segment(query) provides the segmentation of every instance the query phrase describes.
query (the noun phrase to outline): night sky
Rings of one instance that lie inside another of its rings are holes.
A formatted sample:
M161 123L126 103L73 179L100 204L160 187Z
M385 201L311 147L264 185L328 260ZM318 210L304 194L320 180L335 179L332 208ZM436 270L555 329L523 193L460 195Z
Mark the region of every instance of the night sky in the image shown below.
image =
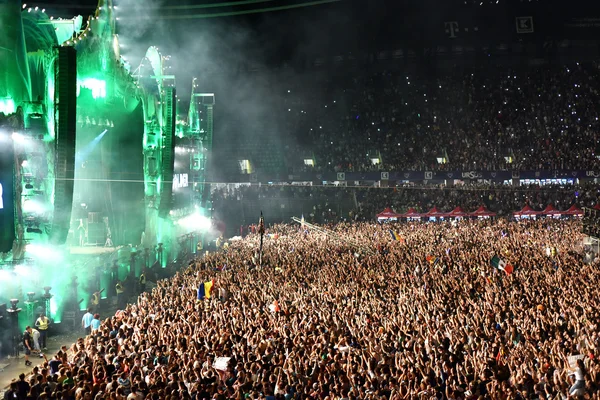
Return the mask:
M570 15L593 17L600 15L600 2L577 0L567 2L560 0L343 0L327 4L321 4L280 11L251 13L254 11L319 2L314 0L246 0L242 1L194 0L173 1L161 0L114 0L120 11L120 33L127 36L133 25L145 31L139 35L149 42L163 42L175 52L178 46L174 41L185 43L192 36L224 31L223 40L230 34L243 30L247 40L240 49L258 49L269 58L287 62L300 52L315 55L321 53L366 50L371 51L389 49L395 46L410 44L417 46L437 44L445 40L443 26L445 21L460 20L472 28L479 27L479 36L486 40L507 39L493 30L485 34L483 27L514 26L514 16L533 15L545 21L544 36L562 33L562 19ZM96 0L47 0L43 2L31 2L27 4L45 8L50 15L68 17L79 14L86 15L92 13L97 5ZM252 13L228 17L223 14ZM220 15L213 18L200 18L204 15Z

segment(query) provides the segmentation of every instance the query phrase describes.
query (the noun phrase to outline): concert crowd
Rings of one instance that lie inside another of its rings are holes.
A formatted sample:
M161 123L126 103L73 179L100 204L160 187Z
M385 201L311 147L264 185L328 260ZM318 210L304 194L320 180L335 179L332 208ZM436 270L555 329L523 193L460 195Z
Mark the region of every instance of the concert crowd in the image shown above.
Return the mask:
M493 399L535 399L600 398L600 301L595 289L600 279L597 260L584 246L579 219L509 221L506 217L527 204L538 210L550 204L563 211L573 205L590 208L598 202L598 188L592 184L536 187L513 187L476 184L456 187L406 185L394 188L254 187L212 193L216 210L233 211L234 204L276 198L312 199L314 204L305 219L324 225L277 224L268 228L263 247L257 231L200 256L170 279L159 280L153 288L106 320L90 313L82 322L82 339L50 357L12 383L4 399L140 400L144 399L243 400ZM598 66L577 64L524 71L475 70L431 80L425 76L383 72L336 78L321 86L319 97L328 99L324 104L314 100L312 87L292 89L284 105L297 140L287 154L301 157L313 151L317 170L365 171L370 170L597 169L598 96ZM501 219L381 224L373 222L375 214L389 205L400 213L412 206L422 213L435 206L447 212L459 205L469 212L484 204ZM354 206L332 211L332 205L348 199Z
M151 292L142 293L135 304L102 321L97 329L13 384L17 399L395 399L530 399L599 398L600 366L598 361L600 306L593 284L600 279L596 262L583 263L581 221L548 219L518 222L495 220L383 225L375 223L341 223L328 231L308 225L276 225L267 230L261 258L258 233L230 243L219 251L201 257L170 279L159 281ZM501 260L501 268L490 263L494 256Z
M287 131L296 133L297 140L288 150L289 165L302 165L307 155L314 155L316 171L421 170L482 170L505 169L535 170L546 169L593 169L599 167L597 137L600 125L597 107L600 97L597 87L600 71L597 66L573 63L569 65L509 70L487 66L483 69L461 70L452 75L427 76L422 73L407 74L396 70L369 72L347 76L342 73L318 82L314 80L290 91L281 111L290 116ZM372 158L380 159L380 164L372 165ZM445 163L440 164L437 158L445 158Z
M587 182L582 184L554 185L527 185L523 186L493 185L477 183L451 187L443 185L406 185L384 188L316 186L245 186L237 188L222 188L214 191L212 195L215 212L225 218L253 202L259 204L286 203L297 208L293 211L297 215L304 215L307 221L321 223L335 223L341 221L370 221L387 206L398 212L406 212L410 207L423 214L435 206L442 211L448 212L459 206L468 212L474 211L482 205L501 216L509 217L527 205L538 211L542 210L549 204L562 211L566 210L573 205L591 208L598 204L600 193L596 184ZM230 221L231 226L236 221Z

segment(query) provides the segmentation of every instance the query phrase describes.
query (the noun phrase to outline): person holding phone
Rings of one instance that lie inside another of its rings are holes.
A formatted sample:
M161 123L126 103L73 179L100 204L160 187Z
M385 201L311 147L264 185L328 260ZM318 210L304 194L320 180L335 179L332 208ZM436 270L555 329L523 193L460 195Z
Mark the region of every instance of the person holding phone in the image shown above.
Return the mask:
M16 380L13 380L10 385L9 390L5 392L3 399L5 400L9 400L16 399L18 393L17 384Z

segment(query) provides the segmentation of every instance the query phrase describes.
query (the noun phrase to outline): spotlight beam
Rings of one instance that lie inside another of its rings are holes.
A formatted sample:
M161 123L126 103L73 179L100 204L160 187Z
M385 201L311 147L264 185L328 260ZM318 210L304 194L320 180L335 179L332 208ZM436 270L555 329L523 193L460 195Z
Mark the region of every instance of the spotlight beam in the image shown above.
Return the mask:
M98 135L79 152L76 155L76 162L79 163L85 162L89 156L93 151L108 131L108 129L106 129Z

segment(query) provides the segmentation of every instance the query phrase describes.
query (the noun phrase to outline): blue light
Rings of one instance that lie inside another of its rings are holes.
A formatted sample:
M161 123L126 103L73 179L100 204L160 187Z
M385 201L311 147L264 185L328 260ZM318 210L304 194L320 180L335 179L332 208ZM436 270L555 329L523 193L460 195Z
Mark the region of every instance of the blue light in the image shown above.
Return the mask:
M81 150L76 154L76 163L79 164L84 163L95 148L102 139L107 132L108 130L106 129L101 133L88 144Z

